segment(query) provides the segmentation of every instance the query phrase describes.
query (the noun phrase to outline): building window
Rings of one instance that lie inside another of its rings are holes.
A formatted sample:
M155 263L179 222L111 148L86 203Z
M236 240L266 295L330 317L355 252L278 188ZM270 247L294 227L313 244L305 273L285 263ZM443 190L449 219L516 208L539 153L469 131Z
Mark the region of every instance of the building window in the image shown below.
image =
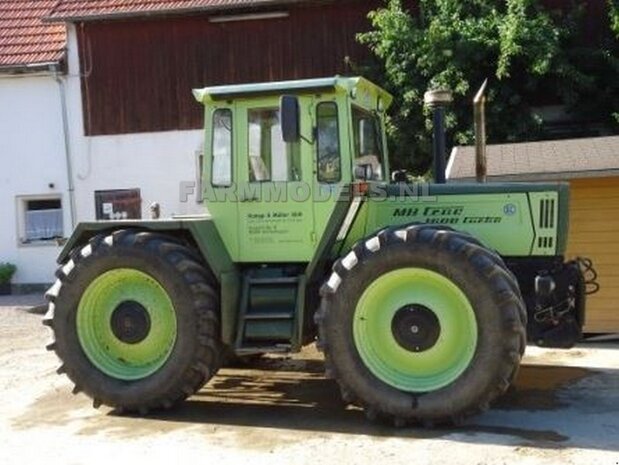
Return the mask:
M19 202L20 208L20 239L21 243L26 244L42 243L52 241L63 238L64 234L62 202L60 197L32 197L30 198L21 198Z
M248 128L249 178L251 182L266 182L299 181L301 177L300 154L300 147L299 143L289 144L285 143L283 139L278 109L253 109L248 111Z
M97 220L114 220L141 219L141 205L142 203L140 189L120 189L116 190L95 191L95 208Z
M340 147L338 115L338 109L336 103L332 102L321 102L317 107L317 135L318 167L318 181L325 183L335 183L341 181L341 170Z
M213 114L212 161L212 185L216 187L226 187L231 185L232 181L232 129L232 112L228 109L218 109Z

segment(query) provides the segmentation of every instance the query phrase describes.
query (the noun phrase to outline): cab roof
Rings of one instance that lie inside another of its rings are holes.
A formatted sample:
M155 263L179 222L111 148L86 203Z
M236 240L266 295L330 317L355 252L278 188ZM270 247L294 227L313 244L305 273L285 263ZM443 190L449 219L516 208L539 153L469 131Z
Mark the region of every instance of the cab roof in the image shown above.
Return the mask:
M335 77L312 79L270 82L264 83L217 86L193 90L194 96L198 102L205 104L212 101L228 100L230 99L259 97L271 95L281 95L287 93L298 94L320 92L330 92L334 93L345 92L355 96L357 92L371 93L380 98L385 109L389 107L393 99L391 95L383 89L362 77L345 77L335 76Z

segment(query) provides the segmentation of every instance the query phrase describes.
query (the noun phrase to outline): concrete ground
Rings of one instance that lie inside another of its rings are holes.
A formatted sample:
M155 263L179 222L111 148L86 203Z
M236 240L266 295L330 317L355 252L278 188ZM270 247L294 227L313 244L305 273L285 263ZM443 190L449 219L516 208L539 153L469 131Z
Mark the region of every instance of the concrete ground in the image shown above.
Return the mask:
M0 309L8 308L21 309L28 310L36 307L40 307L45 304L45 300L43 294L27 294L23 295L4 295L0 296Z
M58 362L54 355L43 350L49 332L40 322L41 316L24 311L24 307L38 303L24 298L17 302L4 298L0 303L0 464L54 464L167 463L252 464L261 463L294 465L327 463L384 464L544 464L548 463L618 465L619 461L619 344L610 342L582 345L570 352L530 348L515 387L487 413L472 419L464 427L432 430L413 428L398 430L387 426L368 423L360 411L342 406L334 382L323 379L321 358L312 348L291 359L264 359L257 369L225 369L205 388L176 411L143 418L117 416L108 409L94 410L85 395L72 396L68 379L55 373Z

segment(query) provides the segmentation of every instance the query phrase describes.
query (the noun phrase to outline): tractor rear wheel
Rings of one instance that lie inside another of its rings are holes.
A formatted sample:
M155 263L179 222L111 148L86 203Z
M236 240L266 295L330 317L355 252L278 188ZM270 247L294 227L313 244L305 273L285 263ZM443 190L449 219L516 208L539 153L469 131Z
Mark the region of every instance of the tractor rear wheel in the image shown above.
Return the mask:
M47 294L49 309L43 322L52 328L54 340L47 348L56 352L62 363L58 371L66 374L75 384L74 393L83 392L93 399L95 407L103 404L125 411L134 411L145 415L150 409L168 408L196 392L215 374L220 365L219 320L219 303L212 276L201 263L200 257L174 238L157 233L121 230L108 234L98 235L71 253L70 258L57 272L57 280Z
M363 406L368 417L388 419L400 427L414 421L429 425L461 422L465 417L486 409L493 400L508 388L517 371L525 345L524 305L515 279L498 256L464 234L430 226L414 225L408 227L390 228L357 244L349 254L336 262L330 278L321 290L322 304L315 318L319 326L319 346L325 351L327 375L338 380L344 401Z

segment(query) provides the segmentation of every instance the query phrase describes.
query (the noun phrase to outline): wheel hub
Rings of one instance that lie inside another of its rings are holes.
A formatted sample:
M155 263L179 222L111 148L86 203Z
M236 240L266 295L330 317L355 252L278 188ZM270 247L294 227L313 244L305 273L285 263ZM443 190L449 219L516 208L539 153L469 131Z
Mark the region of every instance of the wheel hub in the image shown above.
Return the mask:
M433 347L436 343L440 335L441 329L439 320L434 312L424 305L416 304L411 304L400 308L394 315L391 324L392 333L394 338L401 347L412 352L423 352Z
M151 326L150 318L146 309L138 302L129 300L119 304L113 312L111 318L111 328L114 335L121 341L128 344L136 344L142 341L148 336Z
M80 344L86 356L95 367L112 378L131 381L146 378L161 368L167 361L175 345L177 334L176 312L169 294L153 276L139 270L130 268L115 268L96 277L85 289L79 303L76 318L76 327Z
M475 313L466 295L458 285L445 276L425 268L409 267L398 269L382 274L366 287L356 305L353 324L353 334L356 348L365 366L380 380L391 386L406 392L428 392L435 391L453 382L466 370L474 356L478 337L478 333Z

